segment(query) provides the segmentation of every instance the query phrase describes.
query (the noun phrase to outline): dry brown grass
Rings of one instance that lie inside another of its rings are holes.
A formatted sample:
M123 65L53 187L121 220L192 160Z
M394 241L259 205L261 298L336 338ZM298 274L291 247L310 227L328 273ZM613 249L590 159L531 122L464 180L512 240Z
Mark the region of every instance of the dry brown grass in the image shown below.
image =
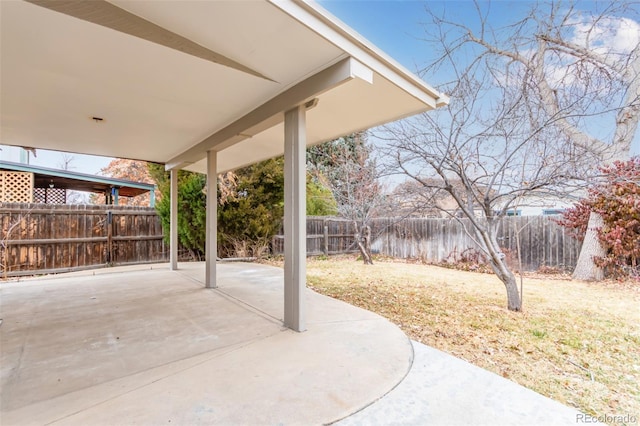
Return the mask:
M400 326L410 338L444 351L508 378L542 394L592 415L640 415L640 289L638 285L625 286L592 284L549 277L524 278L524 312L514 313L506 310L506 294L502 283L493 275L459 271L433 266L393 261L378 262L372 266L366 266L352 258L328 259L310 259L307 265L309 286L316 291L378 313Z

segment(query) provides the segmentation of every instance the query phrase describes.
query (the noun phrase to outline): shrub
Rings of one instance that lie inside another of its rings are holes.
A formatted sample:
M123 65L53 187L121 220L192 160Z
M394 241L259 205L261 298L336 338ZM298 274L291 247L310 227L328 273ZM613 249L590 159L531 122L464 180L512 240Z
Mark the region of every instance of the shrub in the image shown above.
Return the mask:
M589 188L587 198L583 199L573 208L566 211L558 222L562 225L572 230L579 238L583 238L586 231L589 215L592 211L601 215L605 224L598 232L598 237L607 253L605 257L594 259L595 263L604 269L609 275L617 277L624 276L640 276L640 157L635 157L625 162L619 161L610 166L600 168L602 175L596 184Z

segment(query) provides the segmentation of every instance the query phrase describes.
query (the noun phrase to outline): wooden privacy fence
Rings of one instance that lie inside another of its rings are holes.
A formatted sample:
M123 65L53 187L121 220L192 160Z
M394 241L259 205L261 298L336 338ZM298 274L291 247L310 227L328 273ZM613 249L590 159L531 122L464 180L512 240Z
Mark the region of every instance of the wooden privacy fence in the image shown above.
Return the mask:
M153 208L93 205L46 205L42 204L2 203L0 207L0 277L6 277L72 271L112 265L119 265L167 261L169 256L168 249L164 243L160 218Z
M307 234L307 255L322 255L339 254L359 252L354 242L354 229L351 221L338 218L328 217L308 216L306 230ZM272 254L278 255L284 253L284 243L283 228L279 235L274 236L272 240Z
M465 230L465 226L471 231L469 219L409 218L404 219L392 218L380 218L372 221L372 252L398 258L413 258L432 263L461 261L465 256L471 257L478 253L476 244ZM580 249L580 242L572 237L549 216L502 217L498 229L498 242L515 267L517 263L517 242L519 237L523 265L523 269L533 271L545 266L565 270L572 270L575 266ZM319 217L308 217L307 222L307 254L311 255L348 253L358 251L354 241L354 228L352 222L343 219ZM282 234L275 237L272 245L274 254L282 254L284 246Z

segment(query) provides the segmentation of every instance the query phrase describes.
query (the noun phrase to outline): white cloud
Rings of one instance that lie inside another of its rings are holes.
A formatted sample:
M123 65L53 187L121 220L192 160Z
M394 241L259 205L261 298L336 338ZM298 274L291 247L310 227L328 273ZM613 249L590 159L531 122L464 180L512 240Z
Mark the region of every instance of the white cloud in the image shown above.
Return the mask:
M604 54L608 53L627 54L631 52L640 42L640 24L634 20L624 17L603 17L597 21L592 17L576 16L572 22L574 31L571 42L592 49Z
M564 39L572 43L598 53L606 57L611 65L627 59L629 54L640 42L640 23L626 17L604 16L597 17L578 14L574 14L566 23ZM582 76L576 74L576 69L572 66L578 59L573 55L562 53L556 51L554 57L549 57L545 69L546 79L553 88L567 88L584 84ZM502 72L497 68L494 72L494 78L503 85L508 86L513 84L513 77L520 78L516 75L508 75L506 70ZM594 78L589 84L592 90L607 93L611 86L605 79ZM537 51L536 47L520 50L519 54L530 59ZM581 66L585 69L593 68L595 76L598 66L584 62ZM518 68L518 64L511 64L512 70Z

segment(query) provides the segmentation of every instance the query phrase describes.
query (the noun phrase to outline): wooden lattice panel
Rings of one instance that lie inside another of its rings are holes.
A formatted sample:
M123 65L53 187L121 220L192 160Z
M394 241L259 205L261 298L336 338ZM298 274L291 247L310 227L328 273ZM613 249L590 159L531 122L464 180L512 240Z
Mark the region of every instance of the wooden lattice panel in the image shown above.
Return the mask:
M34 179L32 173L22 172L5 171L0 173L0 202L17 203L29 203L33 202L33 189Z
M36 203L45 203L46 197L46 188L34 188L33 193L34 193L33 202Z
M66 204L66 190L61 188L34 188L33 195L34 193L34 201L32 201L36 203L53 204Z

